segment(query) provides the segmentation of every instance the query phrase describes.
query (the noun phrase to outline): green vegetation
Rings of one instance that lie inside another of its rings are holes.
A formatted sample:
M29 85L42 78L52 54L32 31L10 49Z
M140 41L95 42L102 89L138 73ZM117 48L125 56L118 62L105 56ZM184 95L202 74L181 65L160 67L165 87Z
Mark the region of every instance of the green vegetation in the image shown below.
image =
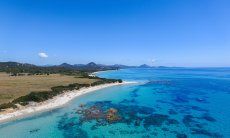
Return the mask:
M90 76L89 77L89 73L96 71L106 70L117 69L117 67L98 65L92 62L86 65L74 65L64 64L57 66L52 66L46 67L38 66L30 64L25 64L14 62L0 62L0 72L7 72L5 73L0 73L0 111L9 108L17 108L17 104L23 105L23 106L27 105L31 102L41 102L47 100L64 92L72 90L77 90L81 88L86 87L94 86L103 84L119 82L120 84L123 80L113 79L108 79Z
M26 64L14 62L0 62L0 72L5 72L11 75L12 76L34 75L44 75L55 74L74 75L87 76L87 74L93 72L97 71L110 70L115 70L119 68L117 67L101 65L98 65L92 62L86 65L80 65L82 66L76 65L70 65L66 63L56 66L48 66L48 67L32 65L33 64Z
M100 79L97 77L99 80L90 84L77 84L79 83L70 84L67 86L59 86L53 87L52 86L51 91L47 91L33 92L29 93L28 95L22 96L16 99L11 102L2 104L0 106L0 111L1 111L8 108L15 108L17 107L16 104L19 104L24 106L29 104L31 102L42 102L60 94L66 91L74 90L78 90L78 89L87 87L99 85L103 84L119 82L120 84L122 81L123 80L111 79L100 78Z
M0 65L0 72L5 72L11 75L12 76L21 76L26 74L29 75L45 75L60 73L58 74L63 74L72 73L76 72L76 71L69 69L61 67L51 66L53 67L41 67L30 64L25 64L14 62L1 62Z
M9 102L11 103L5 103L0 105L0 112L2 109L13 108L17 108L17 106L13 103Z
M92 83L91 86L94 86L108 83L112 83L117 82L122 83L122 80L120 79L109 79L101 78L100 80Z
M9 76L9 74L5 73L0 73L0 105L4 103L7 103L13 101L13 100L22 96L27 95L31 92L44 91L51 91L51 88L57 86L67 86L70 84L78 83L79 84L90 84L101 79L97 78L92 78L82 77L74 75L75 76L67 75L56 74L44 75L35 75L13 76Z

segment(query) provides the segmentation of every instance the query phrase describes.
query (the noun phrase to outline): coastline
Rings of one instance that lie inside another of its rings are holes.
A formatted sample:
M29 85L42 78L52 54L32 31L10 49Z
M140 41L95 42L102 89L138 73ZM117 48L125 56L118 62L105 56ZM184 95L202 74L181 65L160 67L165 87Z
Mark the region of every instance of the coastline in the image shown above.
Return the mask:
M115 70L105 70L103 71L97 71L90 74L92 76L97 76L98 73L106 72L113 71Z
M46 101L40 103L36 103L33 105L22 106L20 109L14 109L5 111L1 113L0 114L0 123L2 123L18 119L22 118L35 113L47 111L58 108L63 106L75 98L88 93L98 90L114 86L129 84L133 84L137 82L123 82L121 83L117 83L105 84L91 87L83 88L79 90L68 91L54 97L53 98Z

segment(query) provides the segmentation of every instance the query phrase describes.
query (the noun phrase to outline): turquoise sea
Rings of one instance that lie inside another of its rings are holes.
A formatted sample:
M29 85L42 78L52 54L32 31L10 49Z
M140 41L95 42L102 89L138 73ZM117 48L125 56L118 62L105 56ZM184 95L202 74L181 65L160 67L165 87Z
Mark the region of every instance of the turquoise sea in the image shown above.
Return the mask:
M77 98L61 108L46 112L41 113L11 122L0 124L0 138L62 138L64 137L69 138L73 137L86 138L99 138L103 137L108 138L136 138L160 137L167 138L204 138L208 137L215 138L223 137L230 138L230 68L167 68L149 69L124 69L116 71L111 71L98 73L98 77L117 78L129 81L136 81L141 83L136 84L119 86L108 88L90 93ZM112 120L108 120L108 114L112 111L113 116Z

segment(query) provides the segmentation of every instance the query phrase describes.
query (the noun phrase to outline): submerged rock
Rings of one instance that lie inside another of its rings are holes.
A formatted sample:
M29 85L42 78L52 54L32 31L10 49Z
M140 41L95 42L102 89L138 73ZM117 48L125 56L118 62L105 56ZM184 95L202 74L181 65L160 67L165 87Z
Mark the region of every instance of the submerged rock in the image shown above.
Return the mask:
M212 132L210 132L204 129L192 129L192 134L203 135L208 136L214 138L222 138L223 136L218 133Z
M174 102L179 103L188 103L190 99L189 99L187 95L177 95L175 99L173 99Z
M106 118L106 120L110 123L116 122L117 121L121 119L118 114L118 113L117 109L111 108L107 111Z
M210 122L215 122L217 120L215 119L208 114L205 114L200 118Z
M30 133L34 133L40 130L41 129L34 129L29 131Z
M169 131L169 129L164 127L164 128L161 129L164 131Z
M168 125L180 124L179 123L177 120L173 119L168 119L167 122Z
M177 107L174 109L169 109L169 115L156 113L160 111L154 106L153 107L141 106L135 104L131 104L131 102L126 99L119 103L112 103L111 101L107 101L91 102L79 107L75 112L69 114L65 114L59 123L59 129L63 130L68 137L72 133L77 133L73 136L83 136L83 135L87 137L87 133L82 130L82 126L85 124L90 124L90 129L93 131L101 127L102 127L119 123L126 125L130 128L133 127L139 127L145 131L121 130L119 129L108 132L111 134L115 134L116 132L122 134L137 134L139 133L144 135L144 136L152 130L152 126L156 129L152 132L158 131L158 128L163 130L165 134L173 132L177 138L185 138L188 136L185 134L181 134L181 132L174 131L170 129L166 126L175 125L176 128L181 125L179 121L172 118L171 114L178 114L180 110L184 109L184 110L193 108L189 105L182 105L172 104L172 107ZM199 134L211 136L221 136L216 133L211 133L207 131L204 131L207 124L203 124L198 121L201 119L207 121L202 123L208 123L216 120L206 113L202 116L196 117L189 114L185 115L182 121L186 127L190 129L194 135ZM203 109L195 106L192 107L203 112Z
M197 123L199 123L193 119L196 118L191 115L185 115L183 119L183 124L184 122L185 126L189 127L193 126Z
M147 117L144 118L144 122L142 123L144 123L144 127L149 128L147 127L154 126L158 126L158 127L162 125L163 123L164 122L168 120L169 116L167 115L158 114L155 114L151 115Z
M187 135L185 134L177 134L176 137L179 138L187 138Z
M167 112L171 115L176 115L177 113L175 110L171 109Z

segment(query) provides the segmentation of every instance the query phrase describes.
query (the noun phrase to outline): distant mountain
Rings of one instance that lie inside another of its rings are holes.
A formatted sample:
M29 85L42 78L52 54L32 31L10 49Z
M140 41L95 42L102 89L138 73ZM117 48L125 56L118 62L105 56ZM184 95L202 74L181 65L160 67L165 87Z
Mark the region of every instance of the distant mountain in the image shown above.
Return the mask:
M47 64L45 65L40 65L43 67L50 67L55 66L51 64Z
M79 70L94 71L110 70L114 70L119 68L112 65L107 65L97 64L93 62L91 62L87 64L76 64L72 65L67 63L63 63L60 65L58 65L58 67L62 67L70 69Z
M76 64L72 65L67 63L63 63L59 65L40 66L37 66L32 64L13 62L0 62L0 71L9 72L10 72L13 70L15 72L21 72L19 73L28 72L36 73L43 72L58 72L63 71L61 72L70 71L86 71L90 72L108 70L113 70L129 68L166 68L164 67L152 67L146 64L145 64L138 66L130 66L118 64L113 65L109 65L97 64L95 62L91 62L87 64Z
M77 67L81 67L85 65L83 64L75 64L72 66Z
M66 68L71 67L72 69L73 65L66 63L62 63L62 64L58 66L60 67L68 67Z
M104 65L100 65L93 62L91 62L85 65L83 64L78 64L72 65L67 63L63 63L59 65L49 66L37 66L32 64L13 62L0 62L0 72L5 72L13 74L15 76L20 75L20 73L38 74L42 74L59 73L72 73L81 71L86 72L91 72L107 70L115 70L119 68L111 66Z
M29 70L33 70L39 68L38 66L30 64L25 63L11 62L0 62L0 72L3 72L12 73L12 72L16 74L19 73L27 73L31 71Z
M168 68L170 67L162 66L157 66L157 68Z
M0 62L0 68L3 68L10 67L8 68L13 67L34 67L37 65L34 65L26 63L10 62Z
M146 64L142 64L144 65L140 65L139 68L150 68L152 67Z
M98 67L98 65L96 63L92 62L89 63L85 65L88 67Z
M36 68L38 66L34 65L25 63L11 62L0 62L0 72L9 72L10 70L14 70L16 69L21 71L28 70L32 68Z
M136 66L130 66L118 64L114 64L116 65L112 65L112 66L120 69L129 68L136 68Z

